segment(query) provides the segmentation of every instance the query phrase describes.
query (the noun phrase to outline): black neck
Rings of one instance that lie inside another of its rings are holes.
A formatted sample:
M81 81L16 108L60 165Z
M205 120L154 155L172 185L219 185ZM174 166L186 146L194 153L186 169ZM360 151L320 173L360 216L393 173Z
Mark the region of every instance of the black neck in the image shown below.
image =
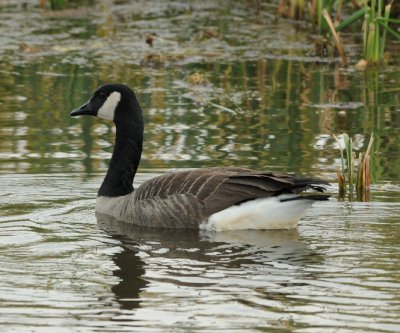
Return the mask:
M106 176L98 192L98 196L103 196L114 197L126 195L133 191L133 181L140 161L142 149L143 137L143 124L141 120L141 111L140 114L140 119L133 119L133 121L116 122L116 140L112 156Z

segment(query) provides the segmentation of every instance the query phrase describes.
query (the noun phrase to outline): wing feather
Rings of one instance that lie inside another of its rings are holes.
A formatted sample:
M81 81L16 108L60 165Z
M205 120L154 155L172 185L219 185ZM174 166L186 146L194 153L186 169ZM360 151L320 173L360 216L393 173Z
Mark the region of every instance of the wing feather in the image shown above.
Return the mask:
M288 174L254 171L249 169L239 168L203 168L168 174L156 177L145 182L134 192L134 201L158 202L170 200L170 204L164 205L164 212L172 217L175 213L171 211L173 206L187 216L193 215L198 216L203 214L203 219L217 212L233 205L258 198L274 196L284 193L298 193L310 188L319 191L323 190L322 185L327 185L327 181L311 178L303 178ZM191 203L196 212L192 214L189 207L184 205ZM176 215L172 219L177 220ZM196 200L196 205L192 204Z

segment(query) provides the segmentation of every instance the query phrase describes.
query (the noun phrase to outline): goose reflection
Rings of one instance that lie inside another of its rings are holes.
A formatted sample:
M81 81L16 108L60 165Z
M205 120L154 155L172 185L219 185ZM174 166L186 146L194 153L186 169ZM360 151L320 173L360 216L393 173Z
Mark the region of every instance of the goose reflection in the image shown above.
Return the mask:
M307 277L313 279L311 271L298 268L322 262L322 257L309 248L301 239L298 230L239 230L227 232L217 233L183 229L162 229L141 227L117 221L111 218L97 214L99 227L120 241L123 251L113 256L113 260L118 268L113 275L120 277L120 282L112 288L113 292L122 309L134 309L140 306L142 292L148 288L150 283L164 282L176 285L196 288L200 287L217 285L223 277L239 274L245 284L247 279L244 275L256 272L266 277L266 284L269 279L283 286L287 286L295 280ZM150 276L146 276L146 270L151 270Z
M140 306L140 292L145 289L148 283L141 277L145 274L144 263L137 255L137 251L125 246L122 246L122 251L113 255L112 260L118 268L112 274L120 279L119 283L111 288L111 289L122 309L131 310Z

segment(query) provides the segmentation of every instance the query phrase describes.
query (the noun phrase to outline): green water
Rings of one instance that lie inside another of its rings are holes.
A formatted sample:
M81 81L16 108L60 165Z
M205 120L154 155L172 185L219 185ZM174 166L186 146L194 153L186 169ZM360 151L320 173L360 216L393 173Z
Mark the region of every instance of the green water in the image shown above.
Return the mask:
M341 68L334 58L314 58L306 24L275 19L275 5L221 1L164 2L98 1L81 3L88 6L50 12L39 8L36 1L0 1L0 219L0 330L7 332L44 331L71 332L103 331L178 332L198 331L207 332L400 332L400 218L399 180L400 162L400 63L396 57L385 67L358 72L353 66ZM134 89L144 111L146 126L144 149L136 185L153 176L173 169L223 165L249 166L253 168L293 172L327 178L331 183L332 201L313 206L295 231L256 232L248 231L218 234L151 230L104 230L95 223L94 200L112 150L114 127L98 119L71 119L68 112L85 102L99 85L108 82L124 82ZM357 150L365 151L371 131L376 135L371 165L374 184L366 202L337 201L336 170L340 163L337 145L332 135L344 132L352 136ZM359 55L351 43L349 53L354 63ZM157 34L152 47L145 42L149 34Z

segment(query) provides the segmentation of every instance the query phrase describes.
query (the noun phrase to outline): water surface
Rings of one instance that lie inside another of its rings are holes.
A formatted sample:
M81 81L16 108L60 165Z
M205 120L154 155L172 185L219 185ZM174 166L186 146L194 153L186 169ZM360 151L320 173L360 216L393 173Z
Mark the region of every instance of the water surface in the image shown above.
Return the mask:
M145 332L400 332L400 283L399 114L399 64L395 58L386 67L364 72L339 67L336 59L313 57L306 25L276 19L274 5L219 1L179 2L81 1L86 6L59 11L39 10L36 1L0 1L0 140L0 330L7 332L108 332L136 331ZM324 177L332 182L330 202L315 204L300 223L298 231L250 231L211 233L140 229L124 225L97 225L94 213L94 201L112 150L114 130L111 124L97 119L71 119L68 112L83 103L99 85L108 82L125 82L134 88L144 110L146 130L143 158L134 186L149 178L173 169L223 165L238 165ZM365 150L371 131L376 135L372 164L374 184L365 202L337 200L335 173L340 162L336 144L332 136L343 132L351 134L358 150ZM152 47L145 42L149 34L157 34ZM352 61L356 61L357 51L351 48Z

